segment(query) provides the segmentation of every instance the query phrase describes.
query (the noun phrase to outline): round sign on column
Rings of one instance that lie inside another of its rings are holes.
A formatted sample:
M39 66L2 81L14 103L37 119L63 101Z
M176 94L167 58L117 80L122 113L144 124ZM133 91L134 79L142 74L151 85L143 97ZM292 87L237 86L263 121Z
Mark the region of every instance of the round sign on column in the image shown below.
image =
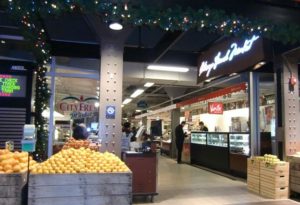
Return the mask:
M106 119L115 119L115 106L106 106Z

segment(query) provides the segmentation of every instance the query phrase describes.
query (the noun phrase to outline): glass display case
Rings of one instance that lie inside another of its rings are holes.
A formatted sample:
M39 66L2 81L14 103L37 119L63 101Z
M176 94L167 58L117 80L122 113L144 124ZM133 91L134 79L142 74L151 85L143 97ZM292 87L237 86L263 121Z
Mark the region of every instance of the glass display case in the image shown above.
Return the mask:
M233 153L241 154L245 155L249 155L250 151L250 144L249 142L250 138L250 134L248 133L231 133L229 134L230 144L230 152Z
M206 137L207 133L192 132L191 135L191 143L195 144L199 144L206 145Z
M207 145L222 147L228 147L228 133L207 133Z

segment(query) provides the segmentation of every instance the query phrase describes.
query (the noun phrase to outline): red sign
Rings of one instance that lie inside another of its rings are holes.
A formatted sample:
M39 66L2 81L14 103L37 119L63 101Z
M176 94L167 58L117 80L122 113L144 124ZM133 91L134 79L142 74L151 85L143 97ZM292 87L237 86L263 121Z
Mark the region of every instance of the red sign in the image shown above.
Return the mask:
M208 113L213 114L223 114L223 109L224 111L223 107L223 103L217 102L209 102L208 105Z
M246 90L246 83L242 83L237 85L236 85L222 89L218 90L214 92L212 92L208 94L193 98L176 104L177 109L178 108L195 103L207 100L221 96L227 94L237 92L244 90Z
M74 103L60 102L58 105L59 110L63 112L94 112L96 109L94 105L95 104L90 104L83 102L78 103Z

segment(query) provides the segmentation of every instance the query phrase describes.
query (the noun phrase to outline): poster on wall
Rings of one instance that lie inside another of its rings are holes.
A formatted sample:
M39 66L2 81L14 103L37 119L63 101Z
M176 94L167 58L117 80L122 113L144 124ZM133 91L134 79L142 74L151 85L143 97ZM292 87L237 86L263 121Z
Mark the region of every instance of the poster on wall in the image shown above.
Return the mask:
M4 74L0 74L0 97L25 97L26 95L26 76L12 75Z

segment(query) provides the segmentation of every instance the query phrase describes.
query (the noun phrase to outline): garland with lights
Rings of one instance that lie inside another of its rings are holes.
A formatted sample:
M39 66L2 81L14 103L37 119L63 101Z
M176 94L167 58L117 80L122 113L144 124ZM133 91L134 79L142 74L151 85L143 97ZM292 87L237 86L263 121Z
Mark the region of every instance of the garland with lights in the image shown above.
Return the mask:
M208 8L196 10L189 8L185 10L178 6L163 11L138 4L134 4L130 2L125 2L121 0L110 1L92 0L12 0L8 0L8 6L10 11L18 17L24 26L25 36L29 39L32 44L32 48L35 53L37 65L35 111L36 115L35 122L38 132L37 153L41 154L45 153L48 134L46 127L46 121L42 116L42 112L46 109L50 95L45 78L46 66L50 59L50 53L46 41L46 36L40 21L41 18L52 17L58 17L64 13L77 12L99 14L105 23L117 21L124 25L139 26L144 25L153 27L155 26L167 31L173 31L177 30L186 31L190 29L196 29L200 31L204 29L224 35L228 36L232 35L241 36L259 35L273 40L291 44L300 42L300 25L285 24L277 25L271 22L260 20L252 20L234 15L227 15L223 10L209 9Z

